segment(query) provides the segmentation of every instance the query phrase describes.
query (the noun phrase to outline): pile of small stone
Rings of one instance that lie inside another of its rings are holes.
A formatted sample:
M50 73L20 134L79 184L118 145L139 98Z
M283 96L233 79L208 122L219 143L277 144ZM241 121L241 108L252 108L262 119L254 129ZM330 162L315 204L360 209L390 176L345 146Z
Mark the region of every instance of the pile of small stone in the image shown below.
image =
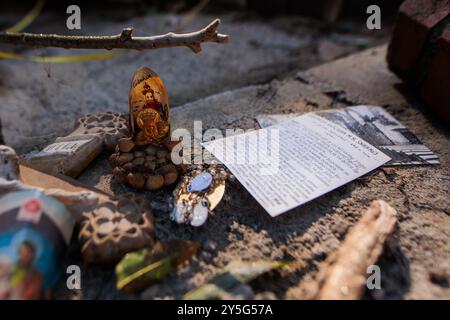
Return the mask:
M118 141L115 152L110 156L109 161L113 169L113 173L118 182L129 184L128 185L137 189L143 189L152 191L174 184L178 178L178 172L177 167L171 162L171 151L166 145L156 146L152 145L144 146L138 146L129 138L123 138Z

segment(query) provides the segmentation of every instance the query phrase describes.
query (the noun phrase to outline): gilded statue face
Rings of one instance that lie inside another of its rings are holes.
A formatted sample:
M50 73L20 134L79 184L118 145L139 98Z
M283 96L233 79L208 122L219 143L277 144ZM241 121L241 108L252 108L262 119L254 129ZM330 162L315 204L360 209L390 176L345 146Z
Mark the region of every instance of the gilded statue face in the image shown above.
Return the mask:
M154 144L158 144L169 135L170 131L169 118L169 107L167 94L163 82L157 74L148 68L144 67L139 69L134 73L130 90L129 98L130 112L130 125L131 133L135 140L135 143L139 145Z

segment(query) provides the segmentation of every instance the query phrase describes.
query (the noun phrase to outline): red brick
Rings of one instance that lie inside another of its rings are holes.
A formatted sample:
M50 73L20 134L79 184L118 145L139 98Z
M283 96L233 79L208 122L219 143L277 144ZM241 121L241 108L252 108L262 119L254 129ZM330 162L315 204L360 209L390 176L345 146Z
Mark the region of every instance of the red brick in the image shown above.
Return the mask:
M390 68L403 78L406 78L416 65L430 35L434 27L450 13L450 0L406 0L401 6L399 12L395 29L389 46L388 57L387 57Z
M450 124L450 26L447 26L442 35L438 38L432 58L427 71L427 75L421 87L421 95L423 99L435 112L439 116L443 118Z

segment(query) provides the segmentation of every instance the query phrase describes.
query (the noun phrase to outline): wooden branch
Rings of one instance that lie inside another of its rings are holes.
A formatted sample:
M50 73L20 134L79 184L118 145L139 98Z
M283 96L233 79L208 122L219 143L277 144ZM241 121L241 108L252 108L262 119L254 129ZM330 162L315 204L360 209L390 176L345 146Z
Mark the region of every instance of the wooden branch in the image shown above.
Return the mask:
M179 34L171 32L163 35L150 36L146 37L132 37L133 28L124 28L120 34L111 36L73 36L50 34L16 33L4 32L0 32L0 43L4 43L16 45L23 45L32 46L69 48L88 49L111 49L118 48L125 49L146 50L182 46L189 47L195 54L201 51L201 44L207 42L226 43L228 40L228 35L218 33L217 29L220 23L220 19L216 19L203 29L194 32Z
M356 299L362 298L365 290L368 275L367 268L371 265L375 264L382 253L387 239L392 235L395 230L397 219L397 214L395 209L385 202L381 200L375 200L371 205L358 222L349 232L338 251L327 259L324 266L319 272L314 285L306 290L309 291L308 298L317 299L331 299L335 300Z

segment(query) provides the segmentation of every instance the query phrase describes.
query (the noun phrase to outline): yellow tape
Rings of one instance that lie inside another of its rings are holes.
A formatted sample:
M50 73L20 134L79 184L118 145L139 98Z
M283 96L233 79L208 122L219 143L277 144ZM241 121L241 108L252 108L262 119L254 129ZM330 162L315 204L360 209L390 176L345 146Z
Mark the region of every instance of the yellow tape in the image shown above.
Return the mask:
M58 56L49 56L45 57L29 56L19 55L14 53L8 52L4 52L0 51L0 59L25 60L36 62L45 63L64 63L85 62L103 59L110 59L118 57L124 54L122 52L103 53L91 54L76 55Z
M175 32L179 32L183 30L204 7L208 4L209 0L201 0L189 10L186 15L175 29Z
M118 57L124 54L120 52L114 52L112 53L105 53L91 54L75 55L59 56L37 57L29 57L30 61L38 62L51 63L66 63L81 62L85 62L103 59L110 59Z
M31 10L15 25L5 30L7 32L14 32L16 33L21 31L24 29L33 22L40 13L45 3L45 0L37 0L35 4Z
M1 52L0 50L0 59L10 59L19 60L23 60L23 57L14 53L6 52Z

